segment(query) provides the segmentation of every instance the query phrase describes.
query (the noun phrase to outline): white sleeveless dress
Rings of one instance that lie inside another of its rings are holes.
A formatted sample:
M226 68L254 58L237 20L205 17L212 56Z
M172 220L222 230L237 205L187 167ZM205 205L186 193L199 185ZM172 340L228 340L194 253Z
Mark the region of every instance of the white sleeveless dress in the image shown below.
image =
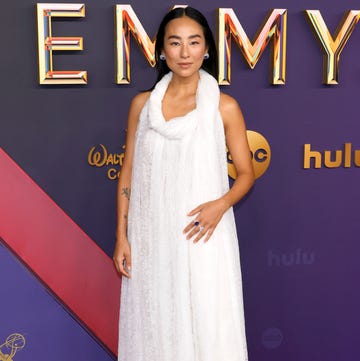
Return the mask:
M202 242L194 243L186 238L182 231L193 218L187 216L188 212L200 204L220 197L229 190L227 173L226 150L223 124L219 111L219 88L216 79L201 69L196 99L196 109L184 116L165 121L160 106L173 73L166 74L152 92L141 113L136 136L128 221L128 238L131 245L132 266L130 279L122 277L118 361L247 361L247 352L244 322L241 275L238 245L233 210L229 209L225 214L207 243Z

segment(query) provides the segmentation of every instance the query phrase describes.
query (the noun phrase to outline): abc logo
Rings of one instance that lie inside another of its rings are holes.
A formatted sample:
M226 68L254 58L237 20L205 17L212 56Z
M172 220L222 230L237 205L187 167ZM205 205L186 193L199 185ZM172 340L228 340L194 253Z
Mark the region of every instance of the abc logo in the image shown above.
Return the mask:
M247 130L247 136L251 153L252 161L254 169L255 174L255 178L259 178L265 173L269 166L271 158L271 151L270 146L266 139L263 135L255 131ZM231 178L236 179L236 171L235 167L232 162L231 156L228 151L228 173Z

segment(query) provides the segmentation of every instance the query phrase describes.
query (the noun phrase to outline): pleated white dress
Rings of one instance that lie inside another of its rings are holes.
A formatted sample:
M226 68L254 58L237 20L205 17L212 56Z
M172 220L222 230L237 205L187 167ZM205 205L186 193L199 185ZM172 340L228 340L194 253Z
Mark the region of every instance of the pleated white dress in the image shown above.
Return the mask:
M209 241L194 243L186 239L182 231L191 220L187 213L200 204L220 197L229 190L223 123L219 111L219 90L216 79L201 69L196 99L197 108L184 116L165 121L161 108L161 103L173 73L167 74L156 86L141 113L136 136L128 221L128 238L131 245L132 259L131 279L122 278L118 361L247 361L247 352L244 321L241 274L236 229L232 208L226 212Z

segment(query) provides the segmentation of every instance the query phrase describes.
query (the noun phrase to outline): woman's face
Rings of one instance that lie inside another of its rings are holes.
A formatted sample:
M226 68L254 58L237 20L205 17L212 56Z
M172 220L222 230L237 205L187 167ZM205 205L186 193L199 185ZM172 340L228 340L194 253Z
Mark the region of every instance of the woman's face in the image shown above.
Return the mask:
M164 47L162 52L166 57L166 63L173 73L182 77L189 77L198 71L203 63L204 55L207 51L207 47L203 30L200 24L188 17L181 17L170 21L166 26L164 40Z

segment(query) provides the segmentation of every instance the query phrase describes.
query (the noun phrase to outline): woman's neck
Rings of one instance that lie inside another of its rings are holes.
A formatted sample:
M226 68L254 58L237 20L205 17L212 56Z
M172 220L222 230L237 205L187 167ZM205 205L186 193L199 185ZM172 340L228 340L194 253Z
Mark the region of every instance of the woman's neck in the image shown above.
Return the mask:
M173 74L172 78L169 84L167 92L174 93L178 95L192 94L196 93L197 89L198 83L200 76L199 72L195 72L192 76L188 77L182 77L175 74Z

